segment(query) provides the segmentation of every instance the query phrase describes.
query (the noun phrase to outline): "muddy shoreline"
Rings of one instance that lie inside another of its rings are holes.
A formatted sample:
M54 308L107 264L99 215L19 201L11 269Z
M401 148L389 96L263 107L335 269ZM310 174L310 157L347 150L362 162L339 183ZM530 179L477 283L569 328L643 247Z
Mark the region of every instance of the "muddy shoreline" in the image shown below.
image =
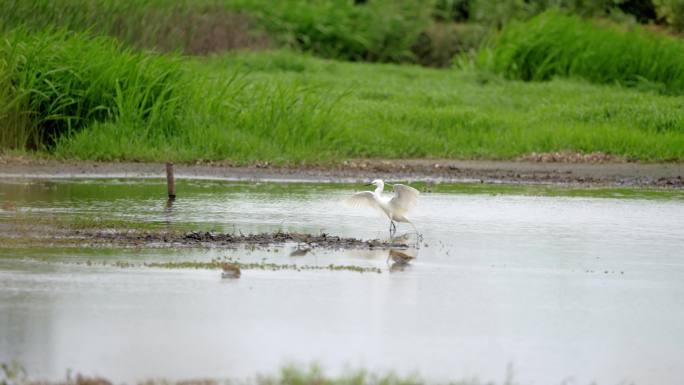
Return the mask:
M375 239L365 240L335 236L323 233L319 234L291 233L281 232L253 234L239 234L198 231L133 230L117 229L99 229L91 230L56 228L45 226L0 226L0 243L6 247L34 247L38 245L49 246L107 247L186 248L233 248L241 246L267 247L294 244L303 249L353 249L406 248L407 244L401 239L390 241Z
M260 162L250 166L238 166L225 162L214 162L176 165L176 177L180 179L197 179L239 181L267 181L290 182L355 183L377 178L388 180L421 181L438 183L461 182L484 183L506 183L561 184L587 186L616 186L684 188L684 163L659 163L649 164L624 162L582 163L512 161L395 160L361 160L318 165L278 166ZM0 178L163 178L165 170L164 163L99 162L67 161L15 158L0 158Z

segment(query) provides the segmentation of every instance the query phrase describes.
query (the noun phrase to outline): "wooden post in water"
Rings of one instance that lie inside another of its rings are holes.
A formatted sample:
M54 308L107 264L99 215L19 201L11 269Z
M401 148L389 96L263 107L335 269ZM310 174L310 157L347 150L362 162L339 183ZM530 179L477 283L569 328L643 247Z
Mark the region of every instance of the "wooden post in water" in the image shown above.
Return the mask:
M167 186L168 196L169 200L174 200L176 196L175 188L174 171L174 164L171 162L167 162L166 165Z

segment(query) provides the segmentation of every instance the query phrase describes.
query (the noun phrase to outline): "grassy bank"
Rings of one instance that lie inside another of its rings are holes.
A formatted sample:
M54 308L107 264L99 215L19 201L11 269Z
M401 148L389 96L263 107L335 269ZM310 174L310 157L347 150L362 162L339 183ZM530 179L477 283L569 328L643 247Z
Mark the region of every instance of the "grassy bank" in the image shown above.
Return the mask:
M274 162L323 161L345 158L431 158L512 159L528 153L567 150L583 152L604 151L621 157L651 161L684 159L684 118L680 113L681 99L563 80L533 84L505 81L468 71L447 72L406 66L355 64L330 62L282 52L275 53L231 55L184 63L190 73L225 81L239 74L229 93L233 99L213 99L220 83L206 82L201 85L203 92L193 98L191 112L176 134L145 138L143 132L116 124L100 125L61 140L53 152L60 157L107 160L120 159L160 160L167 158L183 161L202 159L230 159L242 162L265 160Z
M182 161L230 159L241 163L262 160L279 163L331 161L346 158L425 158L512 159L528 153L569 150L586 153L600 151L630 159L656 161L684 159L684 121L681 98L608 86L556 79L542 84L508 81L472 70L437 70L411 66L335 62L287 52L240 53L204 58L186 58L133 52L110 40L62 32L47 32L39 35L16 32L0 48L3 66L0 70L3 148L34 148L53 157L99 160L169 160Z

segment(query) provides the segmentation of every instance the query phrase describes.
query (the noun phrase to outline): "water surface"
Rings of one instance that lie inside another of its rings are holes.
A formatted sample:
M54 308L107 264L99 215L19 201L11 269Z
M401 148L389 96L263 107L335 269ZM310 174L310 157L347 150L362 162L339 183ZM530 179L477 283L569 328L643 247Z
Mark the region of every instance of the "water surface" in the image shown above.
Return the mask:
M296 245L263 249L166 249L0 248L0 362L18 358L35 378L61 379L68 368L121 381L134 381L146 378L250 377L257 373L272 373L285 364L318 362L334 374L348 367L362 367L381 372L418 373L434 381L473 378L503 382L509 363L519 384L544 384L561 382L614 384L622 382L676 384L684 377L684 302L684 202L677 199L619 199L582 197L502 195L489 193L424 193L413 218L424 238L411 252L418 256L408 267L390 269L387 250L319 250L301 257L290 256ZM123 219L159 228L186 227L240 232L283 231L319 232L365 238L387 237L388 223L375 213L346 208L339 201L360 186L283 185L206 182L180 183L178 200L167 208L161 182L134 180L62 181L16 181L0 182L0 202L4 203L0 221L17 214ZM244 271L240 280L222 280L218 271L127 268L73 264L85 261L140 261L207 260L218 257L232 257L247 261L327 265L331 263L381 267L382 274L339 271ZM411 230L400 225L399 232Z

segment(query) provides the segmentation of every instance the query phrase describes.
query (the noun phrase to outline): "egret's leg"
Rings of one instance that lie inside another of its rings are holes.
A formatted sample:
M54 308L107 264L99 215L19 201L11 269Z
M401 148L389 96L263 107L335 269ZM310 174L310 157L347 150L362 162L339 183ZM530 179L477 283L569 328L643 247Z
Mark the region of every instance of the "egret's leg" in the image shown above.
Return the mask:
M422 241L422 234L419 233L416 227L412 222L407 220L407 221L413 228L416 235L416 241L419 246L420 241Z
M407 222L412 226L414 230L417 235L421 235L420 234L417 229L415 225L410 221Z

